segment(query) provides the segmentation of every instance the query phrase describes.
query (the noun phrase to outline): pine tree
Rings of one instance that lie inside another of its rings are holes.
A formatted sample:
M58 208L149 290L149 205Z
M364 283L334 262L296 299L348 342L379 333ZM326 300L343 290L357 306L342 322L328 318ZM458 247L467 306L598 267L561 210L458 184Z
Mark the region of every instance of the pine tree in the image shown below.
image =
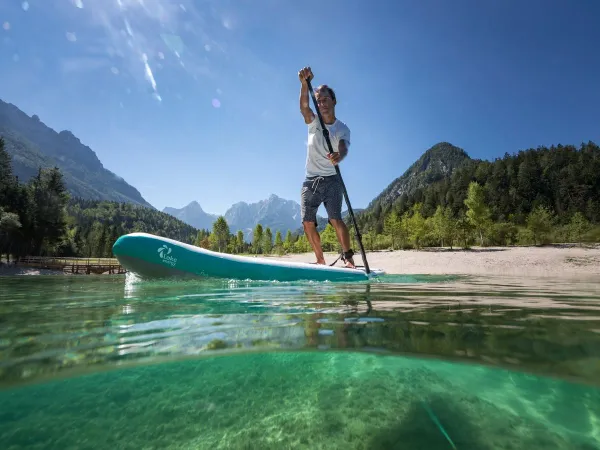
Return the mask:
M252 248L254 253L257 254L261 253L262 249L263 232L263 228L261 224L260 223L255 226L253 233Z
M283 245L284 249L286 252L290 252L293 251L293 246L294 242L293 242L291 230L287 230L286 237Z
M273 245L273 238L272 233L270 227L267 227L264 234L263 241L262 246L263 244L263 253L268 254L271 252Z
M217 251L221 252L226 251L229 239L230 233L228 224L223 216L219 216L213 224L213 230L212 234L214 238L214 243Z
M240 230L237 231L236 240L237 253L242 253L244 250L244 236L242 231Z
M275 248L276 251L279 255L283 254L283 241L282 236L280 230L276 230L275 243Z

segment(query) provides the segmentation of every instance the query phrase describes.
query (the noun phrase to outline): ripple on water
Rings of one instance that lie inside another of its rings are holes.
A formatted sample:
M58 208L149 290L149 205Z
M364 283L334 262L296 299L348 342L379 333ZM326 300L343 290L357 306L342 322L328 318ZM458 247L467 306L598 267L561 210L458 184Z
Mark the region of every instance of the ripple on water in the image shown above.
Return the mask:
M0 406L0 438L15 448L50 448L115 446L137 448L151 445L163 448L216 447L244 448L250 441L259 448L392 448L399 443L419 443L427 448L485 448L596 448L598 443L600 358L599 334L600 298L597 285L580 282L464 277L402 277L372 284L212 282L124 282L123 277L5 277L7 289L0 294ZM428 357L422 360L399 355Z

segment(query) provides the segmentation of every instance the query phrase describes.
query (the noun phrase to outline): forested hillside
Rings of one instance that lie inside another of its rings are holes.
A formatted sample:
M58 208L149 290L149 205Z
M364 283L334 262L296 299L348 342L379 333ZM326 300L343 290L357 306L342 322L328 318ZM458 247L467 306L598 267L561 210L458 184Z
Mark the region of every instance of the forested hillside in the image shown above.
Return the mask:
M112 244L121 234L137 231L143 231L191 243L197 238L198 230L171 216L151 208L135 204L71 198L66 188L62 173L58 168L46 169L39 168L36 174L26 183L20 183L12 172L11 157L4 148L4 140L0 137L0 254L25 255L38 255L99 257L112 255Z
M357 215L366 250L448 246L538 244L554 241L567 242L600 241L600 148L591 142L578 147L560 146L527 150L490 161L466 160L438 181L416 187L407 176L403 180L404 186L412 185L414 189L406 190L385 208L378 203ZM253 254L306 252L311 250L306 237L288 230L284 236L259 223L254 227L252 241L245 242L242 231L232 234L224 216L218 217L211 230L197 229L169 215L151 208L129 203L72 198L67 191L61 171L57 168L41 169L26 183L20 183L12 173L11 158L4 148L4 142L0 137L0 254L13 256L38 255L94 257L112 256L111 247L120 235L136 231L148 232L218 251ZM339 251L335 230L328 224L321 233L321 241L325 251Z
M441 220L452 221L454 240L460 232L465 245L471 242L500 245L517 243L532 244L553 240L568 241L577 240L573 231L574 223L578 224L578 239L598 239L589 233L600 221L600 147L591 141L578 147L560 145L520 151L492 161L467 160L448 177L416 190L409 194L404 193L386 208L372 208L358 216L359 227L375 248L391 246L392 235L397 236L403 245L439 245L442 241ZM535 229L545 230L541 236Z
M400 176L393 181L375 198L370 203L366 209L366 212L373 212L378 215L384 210L388 209L399 197L412 195L418 190L422 189L438 181L446 178L452 175L456 169L462 166L472 160L464 150L453 145L447 142L440 142L424 152L420 158L416 161Z

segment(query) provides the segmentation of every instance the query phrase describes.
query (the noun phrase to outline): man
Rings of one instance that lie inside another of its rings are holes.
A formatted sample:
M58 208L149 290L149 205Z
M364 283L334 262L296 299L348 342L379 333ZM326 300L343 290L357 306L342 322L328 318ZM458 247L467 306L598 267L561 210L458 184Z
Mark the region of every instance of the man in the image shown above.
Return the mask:
M334 153L330 155L327 143L323 134L319 118L310 108L307 78L310 82L314 76L310 67L306 67L297 72L301 83L300 104L300 110L308 127L308 137L305 179L301 191L301 207L303 228L316 256L316 264L326 264L321 245L320 236L316 228L316 214L320 205L324 204L330 222L334 228L343 251L342 257L346 267L354 268L353 252L350 247L350 239L347 227L342 219L341 211L343 198L343 191L341 181L338 177L334 166L340 163L347 155L350 142L350 131L346 124L337 118L335 114L336 97L334 91L326 85L322 85L315 89L315 97L325 125L329 131L329 136Z

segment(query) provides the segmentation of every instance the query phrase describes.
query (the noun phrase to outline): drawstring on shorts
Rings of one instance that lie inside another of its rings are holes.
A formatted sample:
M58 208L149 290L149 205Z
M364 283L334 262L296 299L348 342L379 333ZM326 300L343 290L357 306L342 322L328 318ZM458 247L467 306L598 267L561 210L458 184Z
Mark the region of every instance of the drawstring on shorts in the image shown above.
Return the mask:
M314 178L311 187L313 190L313 194L315 194L319 184L321 180L325 180L323 176L318 176ZM316 182L316 187L315 185Z

